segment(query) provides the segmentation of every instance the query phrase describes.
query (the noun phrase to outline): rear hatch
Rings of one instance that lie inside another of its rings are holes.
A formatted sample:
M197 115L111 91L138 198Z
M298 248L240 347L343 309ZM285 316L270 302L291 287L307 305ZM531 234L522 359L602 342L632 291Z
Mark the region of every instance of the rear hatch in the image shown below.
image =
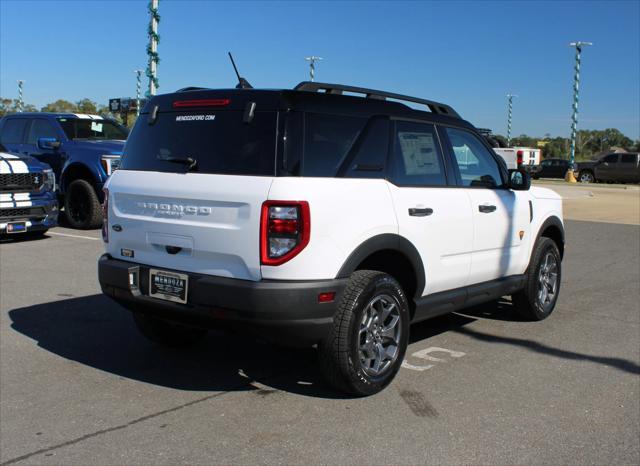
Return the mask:
M260 280L260 216L262 203L267 199L275 171L278 131L277 93L267 94L263 91L231 91L186 92L158 97L149 102L137 122L126 144L120 169L113 174L108 183L109 196L108 241L107 250L113 257L168 269L249 280Z

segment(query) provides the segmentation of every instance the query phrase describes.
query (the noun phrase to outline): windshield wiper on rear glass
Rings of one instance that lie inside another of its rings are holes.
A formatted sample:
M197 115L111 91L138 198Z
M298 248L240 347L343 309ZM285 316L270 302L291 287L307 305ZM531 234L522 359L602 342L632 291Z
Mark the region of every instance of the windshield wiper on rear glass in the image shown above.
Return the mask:
M176 157L168 156L166 157L157 157L161 160L167 161L173 163L177 163L187 165L187 171L191 171L197 167L197 160L191 157Z

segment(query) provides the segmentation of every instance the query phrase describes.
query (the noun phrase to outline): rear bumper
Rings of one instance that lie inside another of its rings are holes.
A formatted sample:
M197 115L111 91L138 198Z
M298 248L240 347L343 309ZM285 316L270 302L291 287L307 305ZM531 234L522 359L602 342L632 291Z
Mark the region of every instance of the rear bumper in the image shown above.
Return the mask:
M45 230L56 226L58 219L58 203L53 193L46 193L38 195L31 195L28 200L0 200L0 234L6 233L7 224L13 222L25 222L27 227L27 232Z
M264 337L291 345L311 345L323 339L331 329L334 314L347 283L347 279L338 279L315 281L286 281L264 280L257 282L189 273L188 304L173 303L149 297L149 266L115 259L106 253L99 259L98 266L99 280L103 293L132 311L155 315L165 319L199 327L231 327L250 331ZM334 302L318 303L318 293L335 292ZM129 274L137 271L139 279L138 289L129 285Z

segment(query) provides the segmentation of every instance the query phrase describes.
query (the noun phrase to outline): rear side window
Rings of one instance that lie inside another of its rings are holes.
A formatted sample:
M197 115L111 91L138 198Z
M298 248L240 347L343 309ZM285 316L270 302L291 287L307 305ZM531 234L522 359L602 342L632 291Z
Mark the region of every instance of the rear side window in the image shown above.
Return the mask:
M13 118L5 121L2 131L0 135L0 142L6 144L18 144L23 143L24 139L24 134L26 125L29 120L24 118Z
M480 187L496 187L502 185L502 181L501 174L498 163L481 141L474 135L470 132L453 128L447 127L446 132L452 147L459 171L463 186Z
M275 167L277 127L277 112L256 112L252 121L248 123L243 121L243 111L226 110L217 112L168 112L158 114L156 121L150 125L146 114L139 118L126 144L121 165L121 169L183 173L189 170L189 163L183 162L190 157L197 163L189 171L198 173L240 175L275 176Z
M59 138L55 130L51 124L47 121L43 119L34 119L30 129L29 134L27 141L28 144L36 144L38 139L43 137L50 138Z
M635 154L622 154L621 157L621 163L630 163L635 164L638 158L639 157Z
M342 164L367 120L363 118L336 115L307 113L305 117L305 128L303 158L301 166L302 171L301 175L311 177L332 177L336 175L338 169Z
M603 161L607 163L617 163L619 155L617 154L610 154L606 156Z
M367 124L365 129L353 148L352 153L348 155L350 159L344 176L348 178L385 178L385 165L388 153L389 139L389 120L386 118L373 118Z
M398 185L425 186L437 186L446 185L445 169L442 158L434 125L421 123L398 121L396 123L393 160L391 177L394 183Z

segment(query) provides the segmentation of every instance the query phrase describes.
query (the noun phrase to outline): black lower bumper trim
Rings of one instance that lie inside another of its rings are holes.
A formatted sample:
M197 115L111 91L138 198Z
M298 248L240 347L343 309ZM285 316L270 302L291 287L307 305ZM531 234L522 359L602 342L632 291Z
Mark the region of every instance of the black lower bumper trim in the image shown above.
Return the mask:
M298 345L312 344L322 339L331 328L336 307L342 296L347 280L339 279L312 281L279 281L273 280L249 281L189 273L188 304L180 304L149 297L149 266L115 259L105 253L98 262L99 282L104 293L132 311L157 315L163 318L191 325L206 327L229 326L254 330L266 337L284 339L283 343ZM318 303L318 294L335 291L334 302ZM137 271L139 279L138 287L129 285L129 271Z

